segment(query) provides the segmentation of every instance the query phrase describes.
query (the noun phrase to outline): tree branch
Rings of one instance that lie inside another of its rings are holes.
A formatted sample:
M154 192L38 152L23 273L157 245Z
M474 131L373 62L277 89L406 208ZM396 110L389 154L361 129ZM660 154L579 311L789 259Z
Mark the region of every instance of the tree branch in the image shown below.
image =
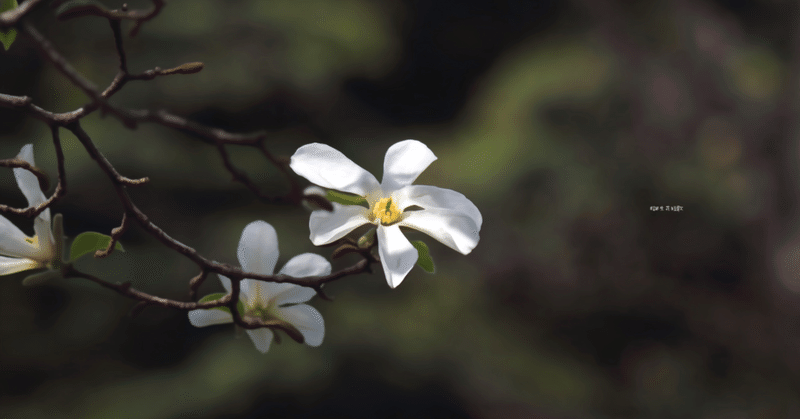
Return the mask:
M31 218L37 216L52 205L66 194L66 177L64 163L64 157L57 126L51 125L51 132L57 159L58 183L54 192L50 198L38 205L24 209L20 209L0 204L0 212L21 215ZM26 169L37 175L42 190L48 189L46 179L46 175L39 169L29 165L27 162L15 159L8 159L6 160L0 160L0 166L11 167L18 167ZM44 176L45 182L43 186L41 176Z
M17 25L20 19L30 13L33 8L41 2L41 0L26 0L23 4L12 10L0 13L0 31Z

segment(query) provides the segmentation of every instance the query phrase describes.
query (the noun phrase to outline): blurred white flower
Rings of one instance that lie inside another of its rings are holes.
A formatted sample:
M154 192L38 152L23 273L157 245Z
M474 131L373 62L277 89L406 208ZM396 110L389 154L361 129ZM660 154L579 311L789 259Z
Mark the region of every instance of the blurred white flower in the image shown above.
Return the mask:
M279 319L294 325L303 336L306 343L311 346L320 346L324 336L324 322L320 313L312 307L303 303L311 299L316 293L314 289L288 283L274 283L247 279L243 279L240 284L240 299L245 309L245 316L253 316L264 320ZM279 255L277 233L269 223L262 221L254 221L246 226L242 233L237 252L239 262L244 271L267 275L272 275ZM324 258L318 254L306 253L291 258L279 273L294 277L324 276L330 274L332 265ZM230 312L220 309L197 309L187 313L192 326L201 327L234 322ZM246 331L259 351L266 354L273 339L273 332L268 328L259 328ZM222 275L218 275L222 284L228 293L232 292L230 279Z
M365 198L370 208L354 205L343 205L333 202L334 212L320 210L312 212L309 223L311 241L318 246L330 243L341 238L359 226L369 223L377 225L379 254L388 284L393 288L399 285L417 261L418 252L400 230L401 226L415 229L425 233L462 254L468 254L478 243L482 217L477 207L463 195L454 191L437 187L410 184L437 158L425 144L415 140L405 140L391 146L385 155L383 181L379 184L375 177L332 147L318 143L307 144L299 148L292 156L290 166L297 174L322 187L355 194ZM422 210L410 209L415 205Z
M51 222L50 211L48 207L34 219L34 237L29 237L2 215L0 215L0 255L0 275L7 275L22 271L47 267L57 257L56 244L54 236L51 230ZM36 206L46 201L45 196L35 175L26 169L14 168L13 171L18 185L28 202L29 207ZM24 145L16 158L25 161L35 167L32 144Z

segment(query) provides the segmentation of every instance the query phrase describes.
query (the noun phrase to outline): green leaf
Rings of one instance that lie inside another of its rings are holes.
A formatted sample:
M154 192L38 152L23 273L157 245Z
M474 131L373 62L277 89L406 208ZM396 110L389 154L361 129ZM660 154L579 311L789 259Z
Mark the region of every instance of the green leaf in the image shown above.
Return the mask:
M12 28L6 32L0 31L0 41L3 45L5 50L7 51L15 40L17 33L15 29ZM7 11L12 10L18 7L17 0L0 0L0 13Z
M332 190L328 190L326 196L329 201L338 203L344 205L360 205L364 206L368 203L365 198L360 196L341 192Z
M109 244L111 240L111 237L97 232L84 232L77 236L72 243L70 251L70 260L74 261L86 254L92 252L105 249ZM118 241L115 245L115 250L124 251L124 249Z
M428 246L424 242L420 241L411 241L411 244L417 249L418 255L417 265L427 272L431 273L435 273L435 268L433 260L430 256Z
M225 293L214 293L205 296L198 301L198 303L203 303L205 302L217 300L228 294ZM237 302L237 309L242 317L245 315L245 310L243 302L241 300ZM222 310L230 314L229 308L225 306L221 306L217 307L211 309L217 309Z

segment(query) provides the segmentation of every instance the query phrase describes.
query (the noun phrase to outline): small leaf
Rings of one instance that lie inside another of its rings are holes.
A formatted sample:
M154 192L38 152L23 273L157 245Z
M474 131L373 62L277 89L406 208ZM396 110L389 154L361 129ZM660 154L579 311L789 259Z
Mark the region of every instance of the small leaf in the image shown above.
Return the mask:
M365 198L357 195L349 194L337 191L332 190L328 190L326 196L329 201L334 202L345 205L360 205L364 206L368 203Z
M198 301L198 303L203 303L205 302L217 300L227 295L226 293L214 293L205 296ZM237 308L241 316L244 316L245 310L243 302L241 300L237 302ZM226 306L222 306L218 307L211 308L216 309L222 310L230 314L230 309Z
M27 286L33 286L41 284L48 281L52 279L56 279L61 277L60 271L56 270L45 270L45 271L30 275L23 280L22 285Z
M10 47L16 38L17 32L15 29L12 28L5 32L0 31L0 41L3 45L5 50L8 51ZM0 0L0 13L7 11L12 10L18 7L18 3L17 0Z
M418 259L416 264L426 271L426 272L433 273L435 272L435 268L433 260L430 256L428 246L424 242L420 241L411 241L411 244L417 249L418 253Z
M72 243L70 251L70 260L74 261L86 254L92 252L92 253L98 250L104 250L109 244L111 240L111 237L97 232L84 232L77 236ZM124 249L118 241L115 245L115 250L124 251Z

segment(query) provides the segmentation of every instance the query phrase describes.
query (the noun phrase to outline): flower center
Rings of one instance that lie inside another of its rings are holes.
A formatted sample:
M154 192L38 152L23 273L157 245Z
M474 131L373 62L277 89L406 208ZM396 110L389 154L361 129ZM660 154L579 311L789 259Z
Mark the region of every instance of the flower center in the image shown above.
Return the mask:
M374 221L376 219L380 220L381 224L385 225L389 225L396 222L401 218L402 212L391 198L383 198L376 203L373 207L370 216L370 221Z
M277 318L268 307L260 306L261 305L250 308L245 314L254 317L256 317L264 321L268 321Z

